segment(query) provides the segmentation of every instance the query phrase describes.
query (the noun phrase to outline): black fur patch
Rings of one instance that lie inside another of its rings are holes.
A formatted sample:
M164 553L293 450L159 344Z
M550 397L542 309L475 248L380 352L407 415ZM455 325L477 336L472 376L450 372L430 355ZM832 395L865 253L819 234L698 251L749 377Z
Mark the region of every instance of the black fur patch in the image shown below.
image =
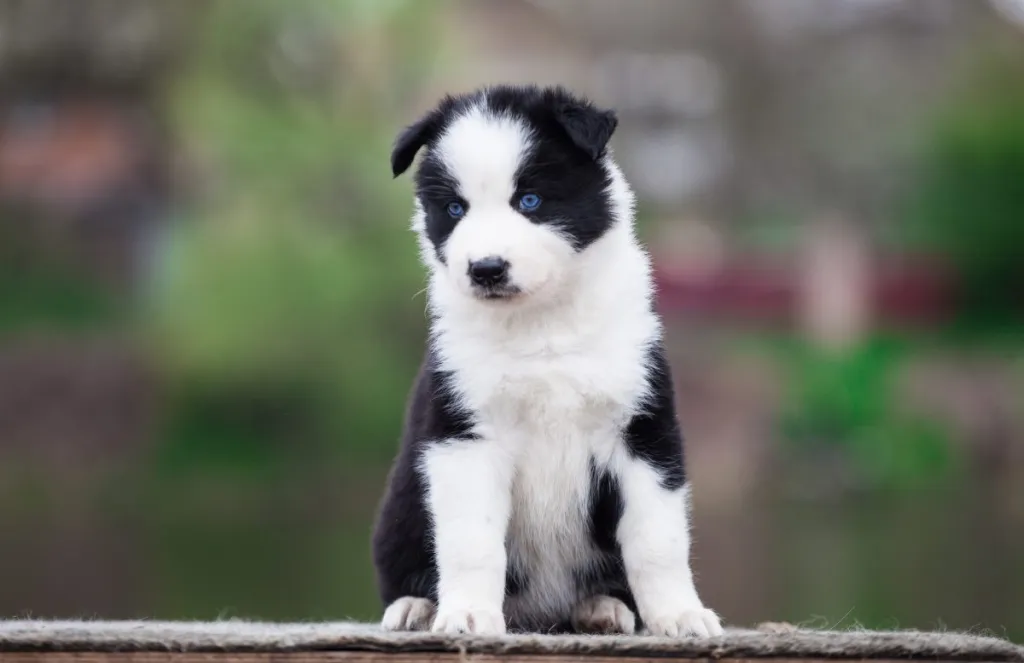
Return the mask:
M648 372L649 392L642 411L634 416L626 428L625 439L628 450L635 457L640 457L660 472L662 486L671 490L681 488L685 482L682 432L676 414L674 389L669 364L660 341L651 347L648 354Z
M452 218L446 210L447 205L454 201L460 202L468 212L469 204L459 193L458 183L448 172L441 160L431 151L424 156L416 175L416 194L426 216L425 225L426 234L434 248L435 254L441 263L447 262L442 248L456 226L457 220Z
M574 575L580 595L585 596L605 595L620 599L636 614L637 610L627 579L620 545L617 538L617 529L625 508L617 479L606 470L599 468L592 458L590 464L591 481L589 517L590 537L602 555L592 565L575 571Z
M509 564L506 570L505 591L506 596L516 596L525 592L529 589L529 578Z
M590 535L598 549L605 553L617 555L619 551L619 545L616 536L618 524L622 516L624 507L617 479L607 471L598 469L593 459L591 459L590 466L591 479L589 516L590 520Z

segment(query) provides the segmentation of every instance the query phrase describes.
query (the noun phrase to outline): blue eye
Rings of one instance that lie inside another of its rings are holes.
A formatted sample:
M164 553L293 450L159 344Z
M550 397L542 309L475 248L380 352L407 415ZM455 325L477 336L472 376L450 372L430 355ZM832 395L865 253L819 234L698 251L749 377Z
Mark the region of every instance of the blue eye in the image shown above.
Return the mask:
M529 193L522 196L519 201L519 208L523 211L532 211L537 209L541 203L541 198L535 194Z
M453 218L457 219L462 217L465 213L465 208L461 203L453 201L448 204L446 209L449 215Z

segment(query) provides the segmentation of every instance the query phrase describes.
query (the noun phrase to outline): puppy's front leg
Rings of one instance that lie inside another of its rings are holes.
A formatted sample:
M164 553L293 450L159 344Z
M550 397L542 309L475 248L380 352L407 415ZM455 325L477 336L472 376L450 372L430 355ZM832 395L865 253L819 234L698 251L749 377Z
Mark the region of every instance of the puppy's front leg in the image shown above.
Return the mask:
M617 534L629 583L642 621L651 635L674 636L714 636L722 633L719 619L715 613L703 606L695 588L689 561L690 545L688 507L689 485L665 486L660 474L642 458L631 458L625 462L620 478L624 507Z
M503 611L506 565L505 537L510 515L512 460L494 441L477 439L434 442L424 453L422 468L427 483L427 502L433 525L435 559L438 571L438 606L431 630L452 633L500 634L506 631Z

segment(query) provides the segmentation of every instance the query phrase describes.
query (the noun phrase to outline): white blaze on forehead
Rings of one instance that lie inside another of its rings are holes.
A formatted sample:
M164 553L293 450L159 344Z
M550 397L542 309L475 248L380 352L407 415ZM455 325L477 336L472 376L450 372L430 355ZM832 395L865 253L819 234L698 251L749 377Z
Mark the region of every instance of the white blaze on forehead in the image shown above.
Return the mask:
M470 203L494 200L508 201L515 192L516 174L531 145L530 130L521 121L508 116L495 115L478 107L474 107L453 121L438 142L436 150L445 165L458 184L460 194Z

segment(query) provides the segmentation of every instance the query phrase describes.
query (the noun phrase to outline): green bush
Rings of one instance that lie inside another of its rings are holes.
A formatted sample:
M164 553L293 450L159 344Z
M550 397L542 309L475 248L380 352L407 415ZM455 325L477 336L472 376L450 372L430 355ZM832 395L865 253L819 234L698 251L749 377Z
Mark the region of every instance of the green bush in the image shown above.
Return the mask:
M214 3L194 46L194 58L172 94L180 135L198 163L199 196L161 244L149 318L154 345L169 376L168 446L162 457L176 466L211 462L221 465L317 458L326 450L348 460L366 455L383 459L392 452L399 432L406 393L417 366L425 328L422 299L414 299L424 280L408 223L412 205L408 182L392 182L387 159L395 132L408 119L395 116L396 103L375 73L355 75L366 63L345 63L368 33L401 50L422 48L417 38L429 23L430 8L419 2L281 2L277 0L230 0ZM397 52L381 65L381 76L406 77L430 61L420 53Z
M787 359L790 368L789 388L780 419L780 431L785 442L802 452L839 451L853 466L855 472L869 488L890 488L916 484L940 478L954 467L950 442L941 426L903 411L896 405L891 382L904 353L895 345L877 340L839 354L804 346L791 350Z
M998 63L986 65L951 107L942 113L930 143L924 153L922 180L914 201L913 219L926 242L940 254L948 257L961 278L963 313L976 321L1001 321L1021 315L1024 302L1024 264L1018 255L1024 242L1024 135L1024 73L1019 65Z

